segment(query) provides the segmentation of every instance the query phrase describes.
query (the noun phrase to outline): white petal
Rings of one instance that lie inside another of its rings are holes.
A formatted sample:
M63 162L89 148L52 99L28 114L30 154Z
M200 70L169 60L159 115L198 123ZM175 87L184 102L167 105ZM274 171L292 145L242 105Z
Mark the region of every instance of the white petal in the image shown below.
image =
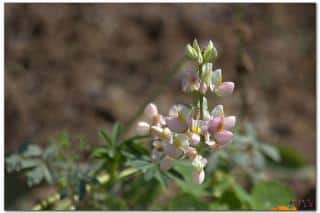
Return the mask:
M211 115L212 117L216 117L220 116L218 117L223 117L224 115L223 105L218 105L212 110Z
M145 108L144 112L148 119L152 120L153 118L154 117L158 115L158 111L157 106L153 103L149 103Z
M212 85L213 83L215 87L218 87L222 82L222 70L220 69L216 69L218 70L213 71L212 78Z
M136 130L138 135L142 135L141 136L149 134L150 129L150 125L148 123L144 122L138 122Z

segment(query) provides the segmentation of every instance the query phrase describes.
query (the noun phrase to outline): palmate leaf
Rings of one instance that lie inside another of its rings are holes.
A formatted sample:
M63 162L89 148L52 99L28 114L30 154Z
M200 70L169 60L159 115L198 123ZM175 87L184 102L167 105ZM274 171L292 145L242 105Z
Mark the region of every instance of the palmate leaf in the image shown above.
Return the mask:
M42 152L41 148L38 146L33 144L29 144L26 148L24 152L22 154L23 157L36 157L41 156Z
M209 207L207 202L204 202L199 199L199 197L196 197L190 194L185 193L181 193L174 197L169 204L168 210L208 210Z
M252 197L252 201L253 207L256 210L269 210L274 207L279 206L286 206L290 205L290 201L294 200L294 196L291 190L286 186L280 183L272 181L261 181L256 183L253 189L251 197Z
M112 140L104 130L100 129L98 131L100 136L102 137L107 144L108 145L111 147L113 146L113 141Z
M27 183L29 187L39 184L44 178L44 174L42 166L37 166L39 167L36 167L26 173L27 179Z
M195 196L195 197L199 197L208 195L208 191L207 193L205 189L207 187L207 183L206 180L203 184L199 185L197 184L193 181L192 172L192 166L190 161L182 160L180 160L175 162L175 166L174 167L184 178L183 180L177 179L175 179L178 186L180 187L183 192L191 194Z
M280 154L278 150L278 149L273 146L264 143L260 145L260 149L266 156L270 158L274 161L279 162L281 158L280 159Z
M113 143L117 143L119 139L121 131L121 127L120 122L119 124L118 122L114 124L112 132L112 139Z

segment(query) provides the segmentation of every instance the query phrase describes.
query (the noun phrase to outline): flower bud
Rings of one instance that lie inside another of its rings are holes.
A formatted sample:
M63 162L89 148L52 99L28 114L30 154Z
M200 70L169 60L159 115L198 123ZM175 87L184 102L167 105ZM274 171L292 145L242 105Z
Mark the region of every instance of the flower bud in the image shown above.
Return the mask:
M174 159L168 156L165 156L160 162L160 168L164 171L169 170L173 165L173 161Z
M234 83L232 82L225 82L221 84L216 90L217 91L215 91L218 96L226 96L231 95L234 89Z
M186 54L190 59L195 60L198 58L197 53L197 52L189 43L186 47Z
M152 103L149 103L145 108L144 112L148 119L153 120L154 117L158 115L158 110L156 105Z
M205 176L205 174L204 170L199 171L201 172L195 171L192 172L194 182L197 184L202 184L204 180Z
M162 135L161 139L166 140L170 140L170 139L172 135L172 133L170 129L166 127L166 128L163 129L162 133L161 137Z
M136 130L138 135L144 136L145 135L149 134L150 129L150 125L148 123L144 122L138 122Z
M216 49L215 46L214 46L212 41L210 40L207 46L204 51L203 58L204 58L204 62L208 62L213 61L216 59L218 54Z

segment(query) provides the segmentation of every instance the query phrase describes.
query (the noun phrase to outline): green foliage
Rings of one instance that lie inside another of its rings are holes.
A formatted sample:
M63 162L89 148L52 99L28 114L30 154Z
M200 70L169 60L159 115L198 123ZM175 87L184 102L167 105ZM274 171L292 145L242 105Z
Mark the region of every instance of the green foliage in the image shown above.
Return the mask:
M252 195L251 195L253 203L253 209L258 210L269 210L274 207L279 206L286 206L290 205L290 201L294 200L294 196L291 190L286 186L280 183L272 181L261 181L256 183L252 191Z
M300 168L306 165L306 160L295 150L288 146L284 145L277 145L277 147L279 150L281 157L282 161L280 163L282 166L290 168Z
M252 206L252 201L248 192L243 189L243 187L235 181L234 177L226 173L219 171L217 171L214 175L211 183L212 189L212 194L214 198L213 203L215 203L215 205L211 206L211 210L216 210L212 208L214 207L218 204L222 206L224 206L224 208L233 209L250 209Z
M193 195L186 193L182 193L177 195L170 201L168 208L168 210L208 210L208 206L207 202L203 201L202 202L199 198L201 197L197 197Z
M207 186L207 182L202 183L204 184L198 185L195 183L194 182L191 173L192 175L192 167L190 161L184 160L180 160L175 163L175 167L174 168L185 178L183 179L176 179L176 183L180 188L182 191L183 192L192 195L196 197L199 197L208 195L208 193L205 189Z
M52 140L50 145L45 149L30 143L24 144L20 147L19 152L6 157L6 167L8 172L17 171L22 171L28 179L28 184L32 186L43 181L57 186L61 199L50 206L55 209L68 210L76 208L98 210L140 210L145 209L166 210L209 210L248 209L267 210L279 205L287 205L293 197L292 192L285 186L279 183L265 180L260 176L268 165L266 162L271 161L278 164L281 158L285 163L292 162L293 155L285 149L280 148L280 152L272 145L260 142L253 126L247 125L245 131L241 133L236 133L232 144L228 147L208 156L209 163L206 169L206 178L204 183L200 185L194 183L192 175L192 168L190 160L183 160L175 161L174 167L167 171L161 171L159 163L151 160L149 151L143 144L145 137L138 136L122 139L121 125L116 122L110 134L100 128L99 133L105 144L94 149L91 156L97 159L92 162L87 160L79 165L80 153L66 133L62 133ZM173 190L177 193L165 204L157 201L162 199L163 192ZM83 137L78 138L80 151L88 151L90 147ZM255 181L245 181L240 184L235 174L241 174ZM252 190L250 184L254 184Z

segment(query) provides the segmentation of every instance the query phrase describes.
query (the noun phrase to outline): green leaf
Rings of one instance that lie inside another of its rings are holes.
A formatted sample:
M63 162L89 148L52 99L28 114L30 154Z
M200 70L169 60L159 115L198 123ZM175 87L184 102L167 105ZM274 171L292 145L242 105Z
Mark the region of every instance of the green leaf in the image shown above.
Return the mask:
M64 148L68 148L70 147L70 143L68 134L65 132L62 133L57 136L57 139L61 146L66 147Z
M251 197L248 193L248 192L243 189L243 187L235 182L234 182L233 186L233 190L235 194L241 202L242 204L246 204L249 206L247 207L252 207L252 201Z
M27 147L27 148L22 154L22 156L27 157L36 157L41 156L42 152L41 148L38 146L33 144L29 144Z
M129 160L131 161L127 161L127 165L132 166L142 171L142 172L146 172L146 170L154 166L155 165L150 162L143 160Z
M174 167L184 178L184 180L176 179L175 179L177 184L181 189L182 191L193 195L196 197L204 196L208 195L208 192L206 192L205 188L207 184L207 182L204 182L204 183L200 185L196 184L193 180L192 173L192 168L191 161L184 160L180 160L175 162L175 167Z
M300 168L306 165L306 161L301 154L291 147L286 145L277 145L277 147L280 153L281 159L281 160L280 164L286 167L293 168Z
M217 211L218 210L227 210L229 209L227 205L225 204L223 204L216 202L212 203L209 205L209 210Z
M172 167L169 171L168 169L168 175L171 177L176 178L183 181L184 179L184 177L180 172L173 168Z
M111 148L113 144L113 143L111 139L105 131L101 129L99 129L99 135L103 138L106 143L107 141L107 146L108 144Z
M112 139L113 143L117 143L119 139L121 131L121 127L120 123L116 122L118 123L115 123L112 131Z
M44 177L48 184L52 184L53 182L53 178L48 168L44 165L42 166L43 172Z
M253 208L257 210L269 210L274 207L282 205L282 206L286 206L290 205L290 201L294 200L294 196L291 190L286 186L280 183L272 181L260 181L255 184L252 193L251 197L252 195Z
M114 151L112 149L104 148L106 147L102 147L95 149L93 153L93 156L97 158L111 158L111 160L114 156Z
M187 193L181 193L183 194L179 194L172 199L171 200L169 204L169 210L208 210L208 208L209 208L207 203L200 200L199 198Z
M168 178L165 174L165 172L164 172L157 167L158 169L157 169L155 173L155 177L159 182L161 186L164 190L167 188L168 184Z
M44 178L43 167L41 166L37 167L35 167L35 168L27 172L26 175L28 179L27 182L29 187L31 187L31 186L39 184L43 179Z
M154 167L149 167L151 168L147 169L144 175L145 180L147 181L151 180L155 175L156 173L156 167L152 166Z
M272 159L274 161L279 162L280 160L280 154L278 150L274 146L267 144L261 144L260 147L261 151L268 157Z

